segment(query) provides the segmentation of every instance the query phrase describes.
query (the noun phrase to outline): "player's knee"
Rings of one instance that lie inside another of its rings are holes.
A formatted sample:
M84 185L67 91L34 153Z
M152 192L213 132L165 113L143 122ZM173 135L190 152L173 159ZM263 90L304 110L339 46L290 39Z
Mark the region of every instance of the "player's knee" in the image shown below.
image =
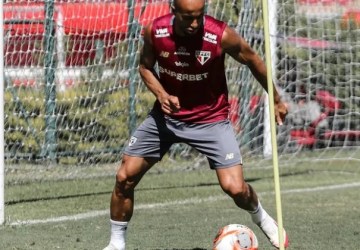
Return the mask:
M135 185L134 183L126 179L119 177L119 175L118 174L116 178L115 189L115 194L118 196L124 197L128 197L132 196L134 191Z
M136 186L139 182L144 174L146 173L147 169L151 167L150 163L144 159L133 157L131 157L124 155L122 159L121 165L117 172L116 176L116 180L115 189L118 194L125 196L129 196L133 195L134 190Z
M239 183L232 183L232 184L228 186L227 190L225 190L226 193L235 200L241 199L239 200L246 200L248 199L250 195L248 186L245 182L241 182Z
M134 191L136 185L135 181L131 180L133 179L127 175L126 171L124 171L121 167L116 174L116 179L115 188L118 194L119 193L120 193L124 195L128 194Z

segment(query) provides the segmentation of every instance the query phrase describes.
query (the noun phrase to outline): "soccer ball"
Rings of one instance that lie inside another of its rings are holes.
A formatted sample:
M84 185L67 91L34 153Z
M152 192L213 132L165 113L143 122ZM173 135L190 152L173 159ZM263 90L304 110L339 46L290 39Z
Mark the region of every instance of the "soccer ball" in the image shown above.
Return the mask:
M213 244L213 250L258 250L258 241L256 236L252 230L245 225L237 224L231 224L221 228L214 239Z

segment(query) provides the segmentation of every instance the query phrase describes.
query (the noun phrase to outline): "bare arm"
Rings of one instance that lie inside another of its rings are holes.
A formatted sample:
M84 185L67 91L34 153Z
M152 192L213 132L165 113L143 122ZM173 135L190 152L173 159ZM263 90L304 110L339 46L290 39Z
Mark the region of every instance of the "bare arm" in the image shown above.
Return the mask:
M264 62L260 57L249 45L245 40L232 29L226 26L222 39L222 48L223 52L228 54L237 61L248 66L253 75L265 90L268 91L267 80L267 71L266 66ZM281 125L287 113L287 105L281 101L281 99L274 85L274 93L275 111L276 119L277 123Z
M141 77L143 81L147 87L155 96L160 103L163 113L170 114L176 112L180 109L179 99L175 96L169 95L165 90L154 73L153 69L156 62L156 57L155 59L154 51L151 38L151 24L149 26L145 28L144 37L144 44L140 54L140 59L139 72Z

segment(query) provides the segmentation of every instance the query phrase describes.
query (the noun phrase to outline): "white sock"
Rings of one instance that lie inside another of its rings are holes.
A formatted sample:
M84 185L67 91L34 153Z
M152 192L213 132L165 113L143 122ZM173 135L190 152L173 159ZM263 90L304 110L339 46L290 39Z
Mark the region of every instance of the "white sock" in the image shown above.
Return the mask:
M125 250L125 244L126 232L128 224L128 222L116 221L110 219L111 225L111 235L110 244L111 244L120 250Z
M259 200L258 203L258 207L253 211L247 211L250 213L252 220L255 224L259 224L262 221L268 216L269 216L265 210L263 208Z

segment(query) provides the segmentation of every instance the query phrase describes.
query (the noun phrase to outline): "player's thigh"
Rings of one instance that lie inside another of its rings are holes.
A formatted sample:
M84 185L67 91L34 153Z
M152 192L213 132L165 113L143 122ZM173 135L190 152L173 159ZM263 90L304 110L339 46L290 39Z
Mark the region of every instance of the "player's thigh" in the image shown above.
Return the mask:
M124 154L122 158L122 161L120 166L117 172L117 178L118 182L127 182L132 184L135 185L139 182L144 174L157 162L157 158L145 158L137 156L132 156Z
M239 147L235 135L234 130L231 124L228 120L224 120L216 123L210 124L202 124L189 128L189 132L187 136L188 143L195 148L200 152L206 156L212 169L222 168L226 168L241 164L242 164L242 159Z
M169 149L173 142L174 138L171 132L167 126L163 116L156 114L150 114L134 132L130 139L128 144L125 148L124 153L129 156L140 157L145 159L148 158L152 158L160 160Z

